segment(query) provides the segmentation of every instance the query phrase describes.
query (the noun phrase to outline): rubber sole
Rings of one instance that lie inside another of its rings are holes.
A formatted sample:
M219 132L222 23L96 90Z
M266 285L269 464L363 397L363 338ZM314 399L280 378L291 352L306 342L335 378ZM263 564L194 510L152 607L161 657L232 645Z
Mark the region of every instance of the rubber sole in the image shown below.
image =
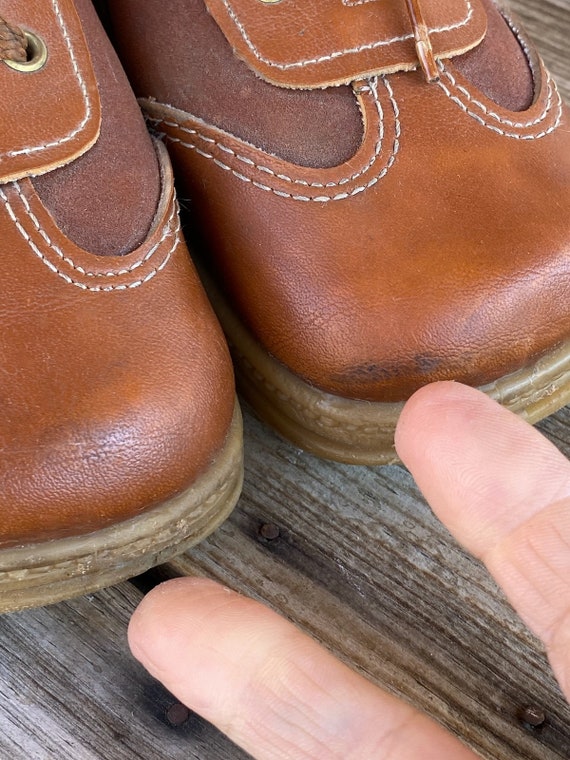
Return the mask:
M138 516L90 534L0 550L0 612L16 611L29 607L42 606L95 591L130 578L185 551L215 530L230 514L240 495L243 481L243 454L241 413L237 401L232 424L224 447L210 468L185 492Z
M237 318L207 274L201 273L208 295L226 335L234 361L237 387L241 397L249 403L257 415L284 437L302 449L323 458L344 463L363 465L382 465L400 463L393 444L395 427L404 403L387 403L353 400L329 394L310 385L264 351ZM533 424L570 403L570 340L538 359L535 364L508 375L479 389Z

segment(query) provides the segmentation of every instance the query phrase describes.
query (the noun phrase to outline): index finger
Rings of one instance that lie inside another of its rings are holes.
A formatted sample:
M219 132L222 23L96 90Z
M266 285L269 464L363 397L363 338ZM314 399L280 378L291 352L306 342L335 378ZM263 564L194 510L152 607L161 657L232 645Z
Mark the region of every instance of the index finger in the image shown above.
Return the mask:
M396 434L396 448L436 514L462 544L485 563L524 620L545 642L553 665L567 696L570 692L570 659L568 652L570 641L570 462L537 431L479 391L454 383L439 383L419 390L410 400L403 411Z
M272 610L205 579L185 577L162 584L148 594L134 614L129 629L129 640L133 653L146 668L186 705L214 724L258 760L373 760L476 760L476 756L440 727L408 705L374 686Z

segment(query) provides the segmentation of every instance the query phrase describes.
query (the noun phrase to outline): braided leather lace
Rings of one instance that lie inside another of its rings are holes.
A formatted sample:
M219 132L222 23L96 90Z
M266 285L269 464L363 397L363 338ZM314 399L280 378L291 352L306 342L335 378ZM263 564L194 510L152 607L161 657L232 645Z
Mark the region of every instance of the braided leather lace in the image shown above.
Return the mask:
M12 61L18 63L26 63L27 59L27 40L25 34L19 27L11 25L0 16L0 60Z

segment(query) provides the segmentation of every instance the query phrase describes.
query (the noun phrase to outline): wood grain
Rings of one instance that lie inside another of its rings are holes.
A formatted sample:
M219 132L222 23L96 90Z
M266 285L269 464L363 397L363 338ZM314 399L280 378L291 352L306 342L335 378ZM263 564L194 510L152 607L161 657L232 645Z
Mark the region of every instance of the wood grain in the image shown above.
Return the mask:
M570 756L570 711L554 682L540 645L520 622L481 565L460 549L429 511L408 473L402 467L359 468L322 462L292 448L248 415L246 419L246 485L238 510L216 534L172 564L174 572L211 576L283 613L374 682L425 710L465 740L483 756L497 760L567 760ZM540 704L548 713L548 723L541 731L527 731L518 719L518 710L526 704ZM568 453L570 437L570 411L565 409L542 426ZM280 538L268 542L259 536L259 526L268 523L280 527Z
M0 619L0 759L5 760L140 760L202 760L212 758L239 760L246 757L215 729L194 715L178 727L168 722L168 711L177 701L141 669L128 652L126 637L127 622L143 594L132 584L126 583L118 587L46 608L4 615Z
M542 54L547 65L556 79L561 92L566 101L570 103L570 65L569 44L570 22L570 6L568 0L509 0L508 5L515 10L523 21L525 27L534 39Z
M461 737L484 757L494 760L570 760L570 711L555 683L539 643L519 621L483 568L461 550L433 517L407 472L401 468L360 468L327 463L300 452L271 432L245 411L246 478L243 496L233 516L216 534L162 572L206 574L264 602L303 628L368 678L423 709ZM131 659L126 644L126 625L148 578L47 608L0 617L0 760L183 760L241 760L248 757L205 722L192 715L176 728L166 718L174 700ZM566 98L570 100L570 8L567 0L511 0L540 47ZM570 412L568 408L540 424L543 432L570 456ZM517 717L520 706L533 703L545 709L547 720L542 729L526 728ZM260 537L259 526L269 523L279 527L279 537L269 541Z

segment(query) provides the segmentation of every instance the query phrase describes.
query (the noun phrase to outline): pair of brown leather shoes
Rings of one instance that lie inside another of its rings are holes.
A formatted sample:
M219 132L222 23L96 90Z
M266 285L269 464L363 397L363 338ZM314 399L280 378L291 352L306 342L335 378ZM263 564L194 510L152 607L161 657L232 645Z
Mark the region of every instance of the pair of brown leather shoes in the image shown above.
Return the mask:
M564 405L570 397L570 122L555 85L516 20L487 0L116 0L100 10L131 81L128 85L90 0L0 0L0 83L3 92L0 140L1 339L0 610L43 604L115 582L183 550L216 527L233 507L241 487L241 429L228 350L183 241L166 145L187 207L188 232L215 310L229 342L243 395L279 431L304 448L335 460L372 464L394 461L392 435L401 404L418 386L450 377L478 386L534 422ZM148 135L130 86L138 96L154 138Z

